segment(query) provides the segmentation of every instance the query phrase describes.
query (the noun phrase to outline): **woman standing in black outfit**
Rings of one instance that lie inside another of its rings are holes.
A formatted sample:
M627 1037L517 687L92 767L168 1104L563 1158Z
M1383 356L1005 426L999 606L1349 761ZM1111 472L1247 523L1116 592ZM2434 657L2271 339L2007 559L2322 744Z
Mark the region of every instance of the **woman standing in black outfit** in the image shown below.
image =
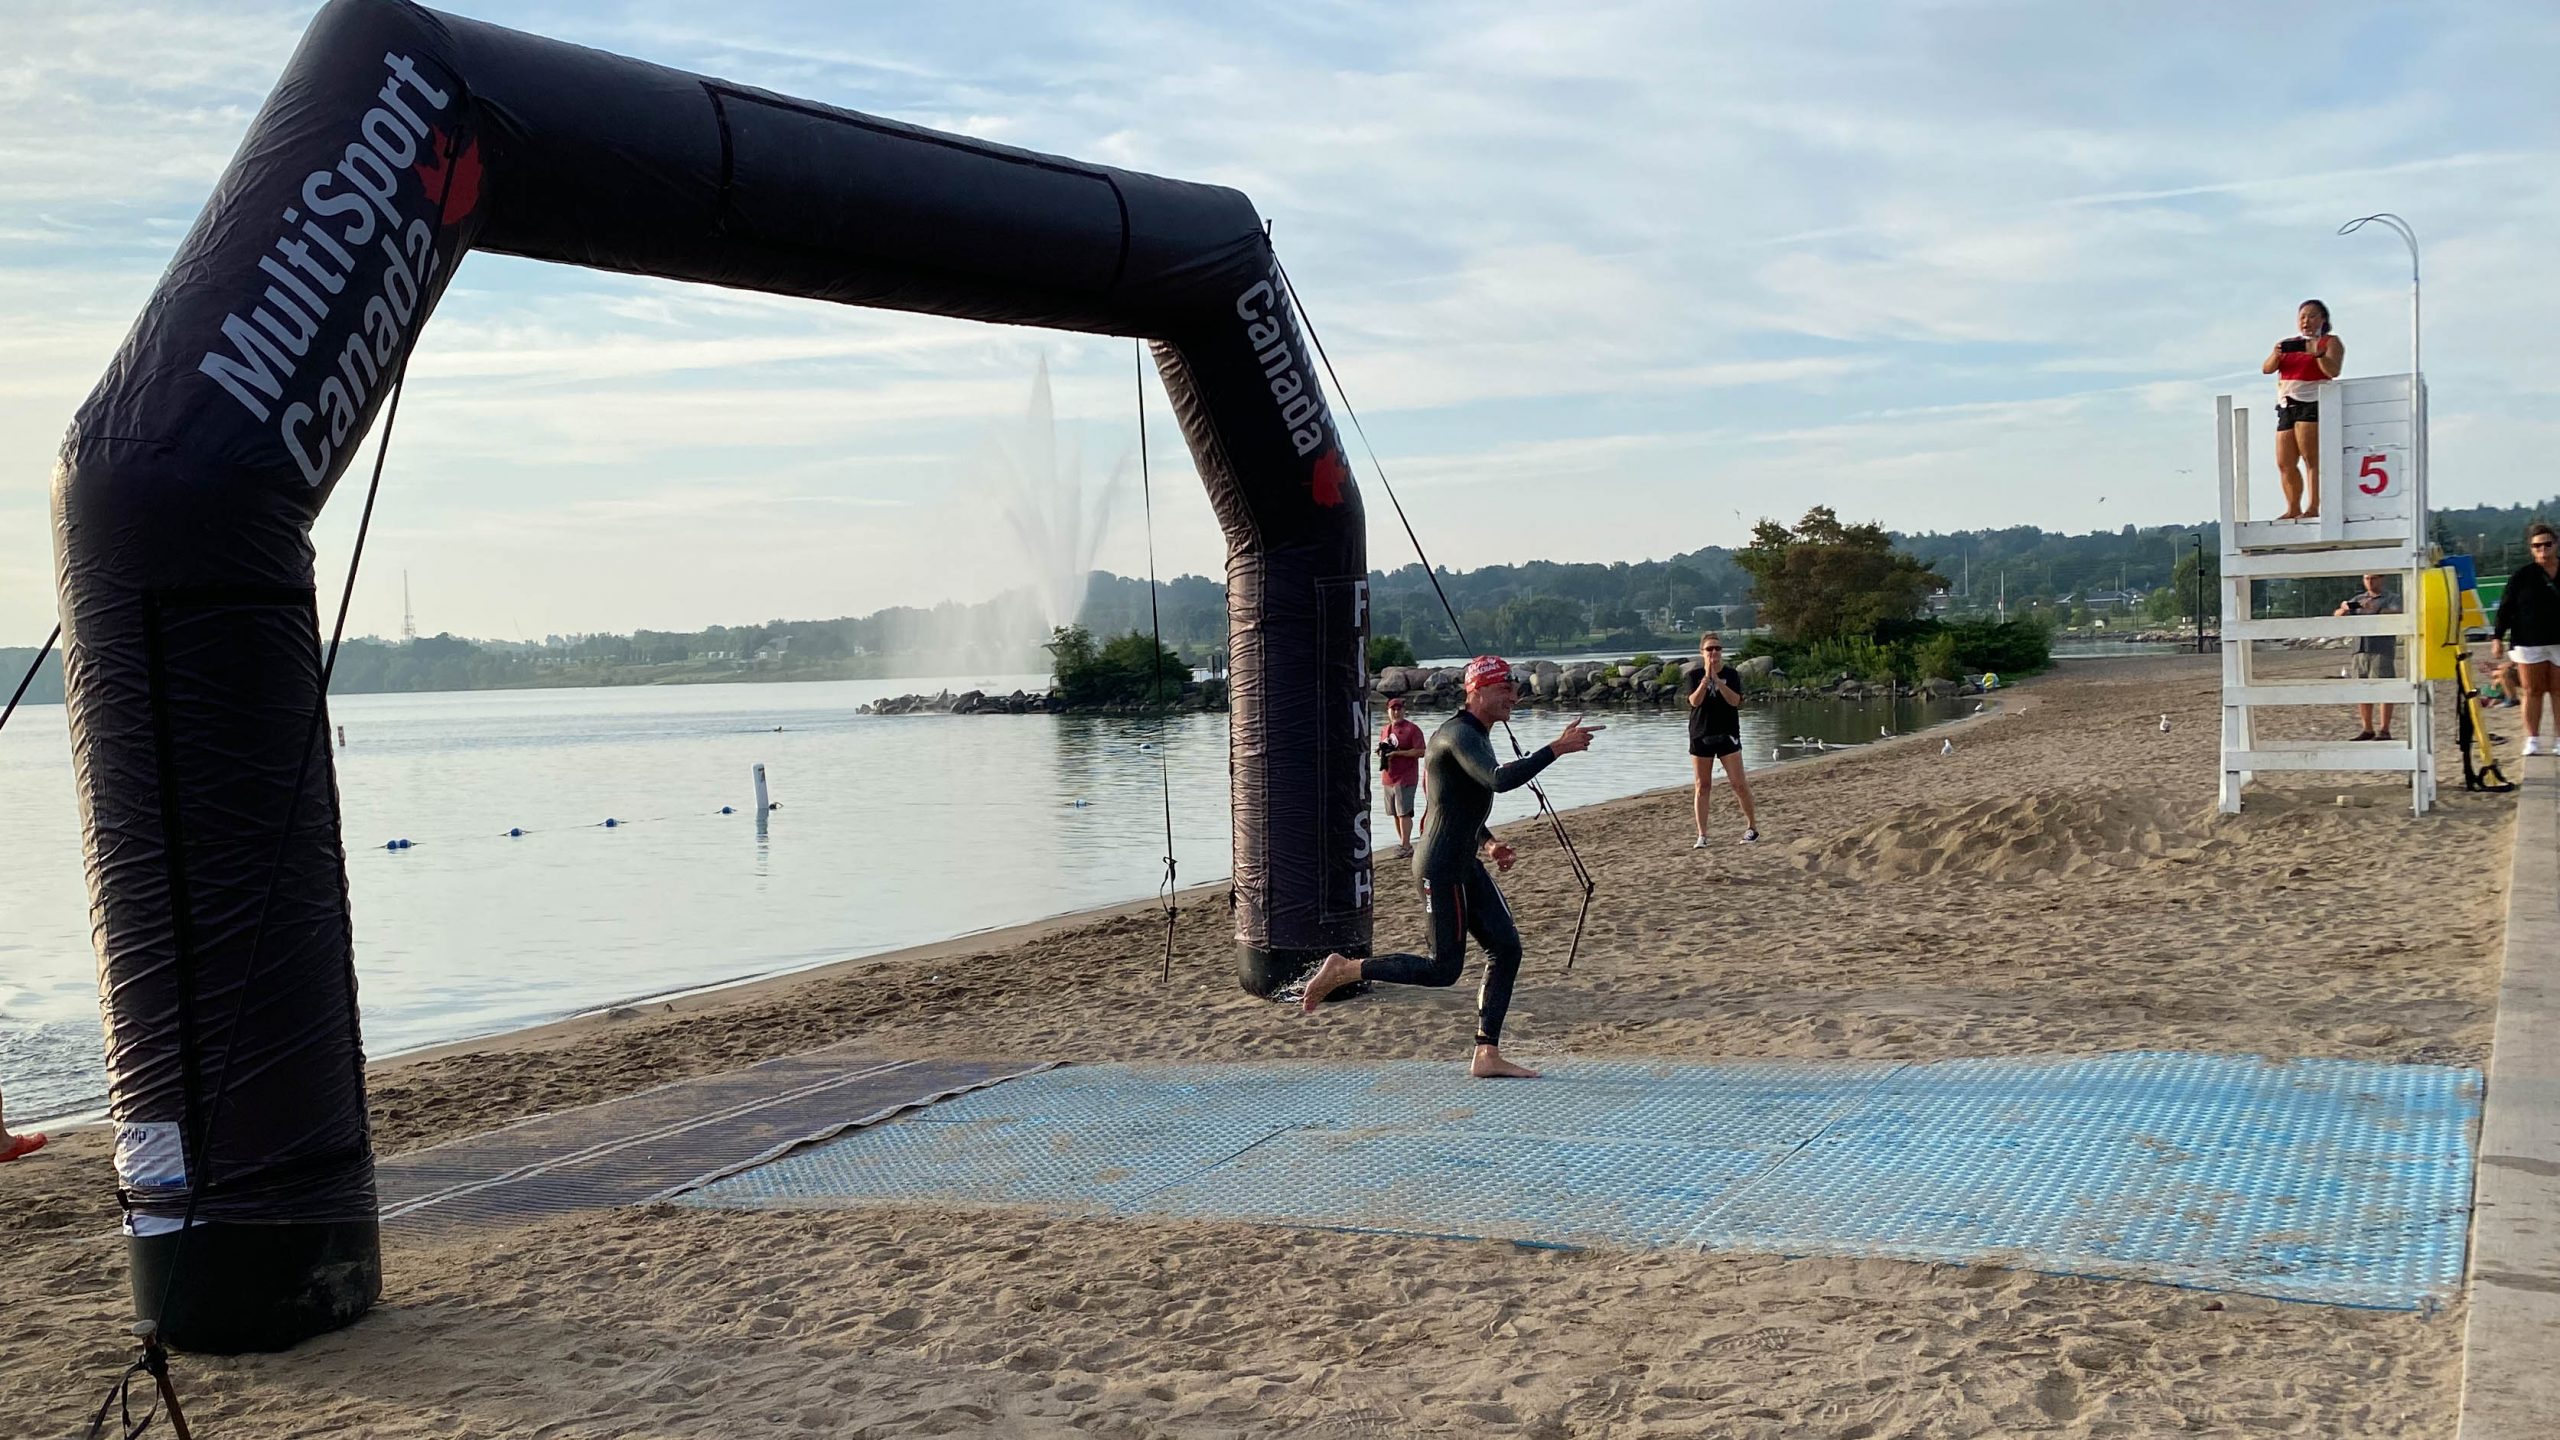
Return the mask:
M2492 637L2492 656L2510 653L2521 678L2525 727L2524 756L2541 754L2540 730L2547 697L2552 693L2556 664L2560 664L2560 533L2549 524L2537 521L2527 530L2531 560L2510 578L2499 604Z
M1742 843L1757 843L1756 818L1741 751L1739 709L1741 680L1737 669L1724 663L1721 637L1714 631L1701 636L1699 664L1686 672L1697 677L1689 693L1689 750L1693 767L1693 814L1696 830L1693 848L1706 848L1710 785L1717 765L1722 765L1745 818Z

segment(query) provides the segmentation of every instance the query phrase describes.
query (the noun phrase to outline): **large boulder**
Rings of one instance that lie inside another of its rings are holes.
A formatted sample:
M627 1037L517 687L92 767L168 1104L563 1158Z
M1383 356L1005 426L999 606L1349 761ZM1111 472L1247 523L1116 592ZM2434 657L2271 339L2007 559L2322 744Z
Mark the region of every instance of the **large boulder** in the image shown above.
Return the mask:
M1959 687L1956 682L1944 678L1932 677L1920 682L1920 694L1932 699L1944 699L1953 697L1958 693Z
M1775 656L1761 655L1742 660L1734 667L1745 680L1766 680L1771 674L1775 664Z

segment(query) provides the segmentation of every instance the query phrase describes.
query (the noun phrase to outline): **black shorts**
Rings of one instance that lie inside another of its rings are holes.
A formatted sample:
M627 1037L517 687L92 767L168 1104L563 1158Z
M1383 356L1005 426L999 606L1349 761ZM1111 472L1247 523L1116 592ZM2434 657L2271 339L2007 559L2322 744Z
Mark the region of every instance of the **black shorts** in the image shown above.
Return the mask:
M1692 735L1689 742L1689 753L1694 757L1711 759L1739 753L1742 747L1738 735L1712 734L1703 736Z
M2298 422L2317 424L2319 419L2317 401L2280 401L2276 409L2276 428L2278 432L2288 431Z

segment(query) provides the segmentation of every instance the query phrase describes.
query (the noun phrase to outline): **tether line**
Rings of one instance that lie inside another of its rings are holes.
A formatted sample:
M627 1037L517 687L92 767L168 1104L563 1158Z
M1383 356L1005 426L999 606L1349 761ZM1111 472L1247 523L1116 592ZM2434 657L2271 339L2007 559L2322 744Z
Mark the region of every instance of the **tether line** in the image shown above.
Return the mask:
M0 727L4 727L35 679L45 660L51 653L61 634L61 628L58 622L43 646L38 651L5 707L0 709Z
M1473 651L1460 621L1372 444L1308 312L1275 250L1271 252L1272 264L1334 390L1363 445L1372 466L1448 618L1462 650ZM1533 779L1527 785L1548 823L1583 894L1565 970L1573 969L1597 885L1541 784ZM1524 753L1508 719L1501 722L1516 758Z
M1133 339L1139 444L1148 563L1153 679L1150 691L1151 703L1162 704L1163 677L1161 629L1156 560L1152 526L1151 471L1147 441L1144 342ZM1170 716L1159 714L1157 748L1164 816L1165 850L1159 893L1165 924L1162 981L1169 985L1178 916L1176 893L1177 866L1170 798L1168 725Z

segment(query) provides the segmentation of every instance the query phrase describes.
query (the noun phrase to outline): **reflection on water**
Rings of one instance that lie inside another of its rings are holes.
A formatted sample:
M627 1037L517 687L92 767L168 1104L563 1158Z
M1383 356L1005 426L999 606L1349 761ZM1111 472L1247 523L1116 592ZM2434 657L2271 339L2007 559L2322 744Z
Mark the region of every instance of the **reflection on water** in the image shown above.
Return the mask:
M1229 870L1226 717L857 716L859 705L902 691L1035 688L1041 676L970 676L923 680L343 697L332 708L352 743L338 753L366 1044L374 1055L531 1024L622 1000L920 943L1153 893L1161 876L1166 780L1183 883L1221 879ZM0 914L0 1074L13 1116L89 1109L103 1096L94 969L62 707L24 709L0 735L0 851L10 870ZM1684 715L1678 710L1592 715L1610 727L1591 751L1550 768L1544 784L1560 807L1688 782ZM1745 709L1746 756L1757 766L1789 735L1855 743L1970 711L1974 702L1798 702ZM1569 715L1528 710L1516 723L1524 747L1544 743ZM752 766L763 762L778 809L760 835L752 811ZM1502 798L1497 824L1535 813L1526 792Z

